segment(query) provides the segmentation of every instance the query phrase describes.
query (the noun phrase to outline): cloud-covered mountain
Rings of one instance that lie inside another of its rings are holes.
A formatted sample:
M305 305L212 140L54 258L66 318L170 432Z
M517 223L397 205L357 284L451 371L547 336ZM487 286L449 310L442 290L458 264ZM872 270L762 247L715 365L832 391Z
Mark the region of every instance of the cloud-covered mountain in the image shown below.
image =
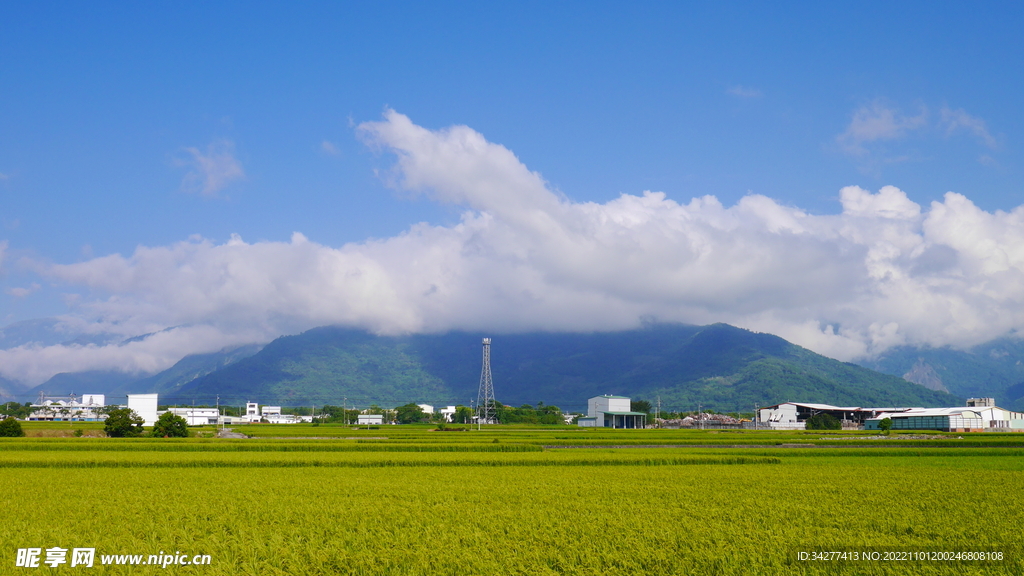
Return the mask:
M601 394L623 394L652 401L660 397L666 409L694 410L699 406L731 411L752 411L755 403L765 405L790 400L860 406L935 406L959 404L959 399L897 378L820 356L773 335L756 333L726 325L701 326L653 324L636 330L592 333L537 333L496 336L492 339L491 362L497 400L510 405L543 402L566 409L585 411L587 398ZM275 340L254 355L186 384L177 394L183 398L194 397L198 403L254 401L287 405L333 404L394 406L412 402L468 405L477 396L481 367L481 333L454 332L438 335L377 336L364 331L335 327L323 327Z
M112 343L26 343L0 351L0 376L35 386L60 372L111 370L140 374L163 371L184 357L270 339L330 323L388 335L438 333L454 330L507 334L535 331L611 331L638 327L646 320L700 324L722 322L777 335L841 361L872 357L896 346L968 347L1021 330L1024 325L1024 207L987 213L956 192L924 208L890 185L874 193L851 185L838 191L841 213L817 215L754 193L727 207L710 195L680 203L659 192L626 193L606 203L575 202L555 189L508 150L464 125L431 131L390 109L382 121L361 124L357 131L369 146L397 158L385 180L393 187L464 209L459 223L451 225L415 224L398 236L330 247L295 233L289 242L191 239L164 246L140 246L130 255L112 254L72 264L33 263L42 275L80 293L74 317L95 330L122 336L153 334L142 340Z

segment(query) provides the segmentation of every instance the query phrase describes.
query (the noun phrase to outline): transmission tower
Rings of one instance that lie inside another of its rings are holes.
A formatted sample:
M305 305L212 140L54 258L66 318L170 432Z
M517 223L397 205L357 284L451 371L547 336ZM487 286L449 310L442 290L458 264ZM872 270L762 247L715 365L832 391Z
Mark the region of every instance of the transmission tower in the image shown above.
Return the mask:
M490 365L490 350L491 338L483 338L482 343L483 350L482 367L477 403L477 416L480 423L492 424L496 423L496 414L494 390Z

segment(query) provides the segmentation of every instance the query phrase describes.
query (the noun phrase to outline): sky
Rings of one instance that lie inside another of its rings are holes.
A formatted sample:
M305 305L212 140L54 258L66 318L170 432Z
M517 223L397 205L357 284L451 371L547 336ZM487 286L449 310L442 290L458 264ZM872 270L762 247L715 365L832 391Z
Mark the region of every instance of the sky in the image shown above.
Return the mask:
M723 322L772 333L842 361L866 358L897 345L966 346L1019 332L1024 324L1024 117L1018 104L1024 100L1024 8L1014 3L812 3L522 2L499 7L479 2L274 3L93 3L8 2L0 29L0 326L55 316L71 331L153 336L123 345L24 345L0 351L0 377L37 384L55 373L88 369L159 371L186 355L339 323L388 334L466 329L495 332L626 329L648 321Z

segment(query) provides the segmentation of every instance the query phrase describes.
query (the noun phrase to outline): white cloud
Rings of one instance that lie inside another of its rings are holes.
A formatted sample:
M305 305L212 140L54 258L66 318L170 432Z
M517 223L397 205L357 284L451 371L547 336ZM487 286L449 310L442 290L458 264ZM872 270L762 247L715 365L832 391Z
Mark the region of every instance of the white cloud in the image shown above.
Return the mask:
M971 115L962 109L953 110L947 107L943 107L940 112L941 116L941 123L948 135L961 130L965 130L973 135L983 144L992 149L998 148L998 143L995 137L990 134L987 128L986 122L982 119Z
M37 291L41 288L41 285L37 283L32 283L28 288L20 287L16 287L7 289L6 292L8 294L15 297L22 298L27 296Z
M334 144L327 140L323 140L321 144L321 150L325 153L331 156L340 156L341 152L339 148Z
M862 106L854 111L851 121L846 130L836 138L839 145L847 153L860 156L868 152L865 144L882 140L893 140L905 137L910 132L925 127L928 121L928 112L926 108L922 108L917 116L907 116L895 109L888 107L880 101L876 101L869 105Z
M92 294L77 303L82 316L101 320L94 326L126 335L149 333L173 326L182 327L130 345L120 347L20 349L0 354L0 373L31 383L70 368L115 368L146 371L167 367L187 352L208 352L232 343L258 341L320 325L343 324L388 334L466 329L496 333L530 330L603 330L636 327L643 317L700 324L720 321L776 334L830 356L846 360L873 354L897 344L970 345L1024 328L1024 206L1009 212L986 212L955 192L924 208L890 185L875 193L853 186L840 190L841 214L816 215L752 194L730 207L707 195L682 204L657 191L623 195L607 203L573 202L553 191L540 174L530 171L512 152L465 126L429 131L390 109L382 121L361 124L358 129L365 142L397 157L390 184L466 208L458 225L417 224L398 236L335 247L319 244L296 232L288 242L247 242L236 236L221 245L198 237L167 246L139 247L131 256L109 255L74 264L45 266L47 277Z
M762 96L762 92L757 89L737 85L727 89L726 93L735 96L743 98L756 98Z
M0 181L7 180L9 179L9 176L7 174L1 173L0 174Z
M227 140L219 140L207 146L205 153L194 147L184 148L191 158L177 161L179 165L188 167L189 169L182 181L182 189L188 192L195 192L207 196L215 196L233 182L244 178L245 174L241 164L234 156L234 143Z

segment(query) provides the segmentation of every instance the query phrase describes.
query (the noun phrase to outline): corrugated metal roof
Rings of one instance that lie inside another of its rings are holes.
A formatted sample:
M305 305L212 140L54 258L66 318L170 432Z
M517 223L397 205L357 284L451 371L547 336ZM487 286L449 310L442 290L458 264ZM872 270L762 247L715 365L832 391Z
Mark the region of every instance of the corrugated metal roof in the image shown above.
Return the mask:
M868 420L880 420L886 418L933 417L954 416L963 414L964 418L981 418L980 410L973 407L951 407L949 408L916 408L901 412L897 412L883 413Z

